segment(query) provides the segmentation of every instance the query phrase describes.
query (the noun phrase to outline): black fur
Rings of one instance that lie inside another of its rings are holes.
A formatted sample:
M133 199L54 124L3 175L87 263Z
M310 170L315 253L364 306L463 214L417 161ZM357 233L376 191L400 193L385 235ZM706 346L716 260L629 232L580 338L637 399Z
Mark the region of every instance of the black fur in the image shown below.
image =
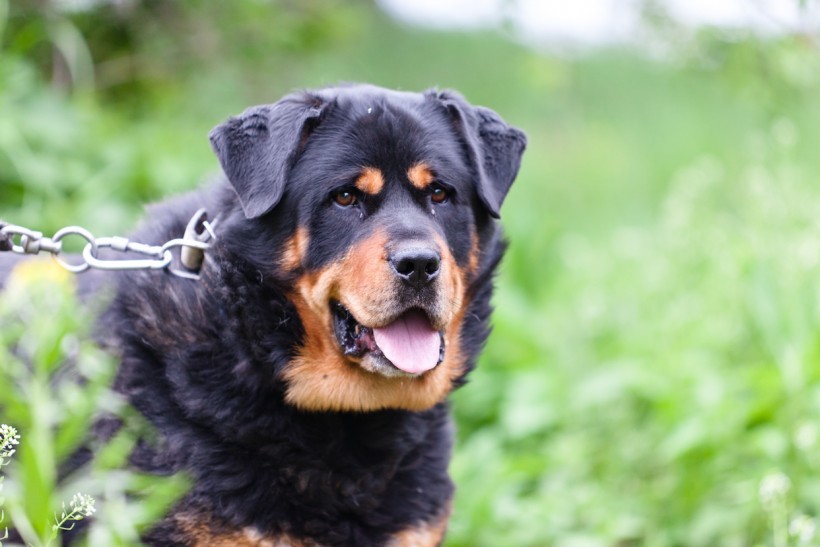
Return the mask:
M287 386L280 378L304 342L305 331L290 297L296 277L332 263L378 226L396 237L442 235L459 266L469 263L472 228L480 246L479 265L468 286L469 303L461 333L466 366L454 385L461 385L487 338L493 273L505 247L495 218L517 170L526 139L489 110L473 107L453 93L400 94L369 86L349 86L295 94L274 105L255 107L213 130L211 140L230 184L220 180L208 189L155 206L134 239L158 244L181 234L193 211L205 206L211 218L219 216L216 245L208 252L199 282L148 272L123 274L115 300L103 318L108 345L122 357L116 386L159 430L161 441L153 447L144 442L133 456L135 464L154 473L189 472L195 484L168 518L144 538L151 545L190 545L193 541L173 515L203 514L212 530L253 528L263 535L283 535L322 545L385 545L395 533L441 518L454 491L447 470L453 437L446 401L420 412L388 408L371 412L312 412L299 410L283 401ZM342 209L329 201L334 190L345 186L366 165L378 166L389 183L380 195L363 197L357 208ZM430 215L425 194L400 183L407 166L421 160L433 166L441 184L451 191L451 199ZM311 234L302 270L295 272L277 268L285 242L302 225Z

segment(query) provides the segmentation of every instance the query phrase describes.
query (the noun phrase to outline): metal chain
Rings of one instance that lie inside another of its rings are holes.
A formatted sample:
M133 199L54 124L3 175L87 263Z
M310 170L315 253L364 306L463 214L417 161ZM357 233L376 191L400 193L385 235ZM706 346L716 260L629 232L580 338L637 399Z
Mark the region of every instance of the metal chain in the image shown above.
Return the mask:
M60 229L50 239L41 233L21 226L0 224L0 242L6 241L5 247L0 244L0 250L6 250L23 255L33 255L45 252L49 253L58 264L70 272L79 274L90 269L109 270L166 270L175 276L197 280L205 252L210 248L211 242L217 238L214 229L218 221L208 222L205 209L199 209L188 223L183 237L171 240L162 245L150 245L131 241L123 237L106 237L96 238L90 231L78 226L71 226ZM82 252L82 262L74 264L68 262L61 258L63 239L69 236L79 236L87 242ZM109 249L123 253L135 253L148 258L100 258L99 253L100 249ZM180 262L185 270L172 267L173 257L171 250L180 247Z

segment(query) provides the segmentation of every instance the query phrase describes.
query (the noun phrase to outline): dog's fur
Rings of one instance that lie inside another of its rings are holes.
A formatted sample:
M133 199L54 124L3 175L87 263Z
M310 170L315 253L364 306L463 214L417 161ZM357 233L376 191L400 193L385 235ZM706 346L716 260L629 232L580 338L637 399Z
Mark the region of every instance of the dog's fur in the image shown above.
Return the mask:
M124 275L103 321L108 343L122 357L116 388L157 427L161 440L153 445L142 443L132 459L139 467L155 473L187 472L193 479L192 491L144 539L150 545L356 545L437 545L444 535L454 488L447 474L453 431L445 398L451 390L463 383L487 337L493 274L505 247L496 219L502 202L517 173L526 138L488 109L471 106L455 92L405 93L358 85L295 93L274 104L251 108L214 129L210 140L227 177L213 187L156 206L133 239L157 244L180 236L193 212L203 206L216 221L217 239L206 257L199 282L143 271ZM433 369L418 373L399 371L375 347L352 337L353 329L385 326L412 308L443 336L442 359ZM440 257L429 283L413 284L396 264L395 255L420 250Z

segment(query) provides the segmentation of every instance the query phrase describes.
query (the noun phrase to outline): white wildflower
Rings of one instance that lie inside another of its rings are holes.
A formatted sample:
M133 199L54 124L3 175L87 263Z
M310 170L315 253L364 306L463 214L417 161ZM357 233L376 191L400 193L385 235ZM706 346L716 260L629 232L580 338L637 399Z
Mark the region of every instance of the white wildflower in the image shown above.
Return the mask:
M797 545L808 545L814 539L817 527L815 519L804 514L800 514L792 519L789 525L789 535L797 539Z
M56 524L52 526L52 539L56 539L59 530L69 531L74 527L74 523L92 515L95 511L95 500L91 496L79 493L76 493L73 497L69 504L70 506L70 511L66 511L65 504L63 504L63 510L59 518L55 517Z
M783 502L791 489L791 482L789 478L781 472L774 472L764 477L760 483L759 492L759 497L763 506L769 510L774 506Z
M80 520L85 517L91 516L95 511L95 500L91 496L79 493L75 494L70 503L72 510L72 514L76 514L79 518L73 520Z
M20 435L14 427L4 424L0 424L0 465L3 465L3 460L12 456L16 451L13 447L19 444Z

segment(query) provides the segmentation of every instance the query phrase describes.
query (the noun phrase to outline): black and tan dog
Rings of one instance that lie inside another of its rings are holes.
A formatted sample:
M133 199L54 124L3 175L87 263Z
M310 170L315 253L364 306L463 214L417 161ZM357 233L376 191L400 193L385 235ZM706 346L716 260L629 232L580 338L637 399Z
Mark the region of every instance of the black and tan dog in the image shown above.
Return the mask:
M488 109L471 106L452 92L403 93L356 85L293 94L272 105L257 106L215 128L210 137L228 182L157 206L135 238L157 244L179 235L194 211L202 206L219 219L216 243L207 256L199 283L140 271L125 276L103 321L122 363L116 386L160 430L161 443L142 446L133 460L152 472L187 471L195 481L191 492L144 539L151 545L369 546L374 545L438 545L445 533L453 490L447 471L453 432L445 399L451 390L463 383L487 337L493 274L505 247L495 218L518 169L526 138Z

